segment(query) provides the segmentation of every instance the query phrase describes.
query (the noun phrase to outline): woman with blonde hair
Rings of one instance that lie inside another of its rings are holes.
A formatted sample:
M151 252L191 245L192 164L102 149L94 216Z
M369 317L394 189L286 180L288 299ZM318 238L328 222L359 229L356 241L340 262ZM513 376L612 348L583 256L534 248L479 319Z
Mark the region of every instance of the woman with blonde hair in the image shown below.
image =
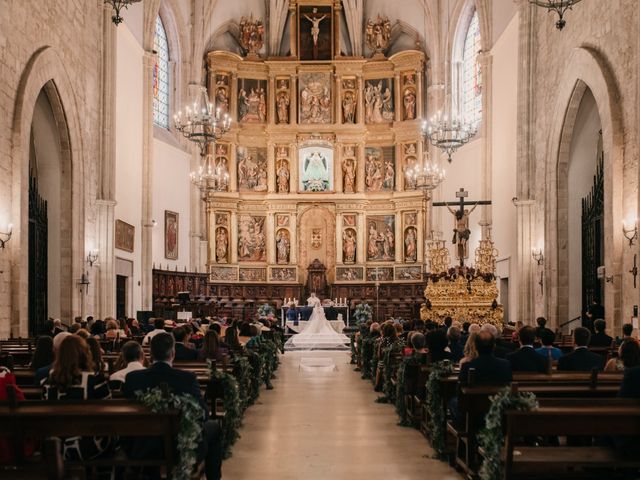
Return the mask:
M469 328L469 335L463 350L464 356L459 363L461 365L474 359L478 357L478 353L475 346L475 339L477 335L480 330L480 326L477 324L472 324Z

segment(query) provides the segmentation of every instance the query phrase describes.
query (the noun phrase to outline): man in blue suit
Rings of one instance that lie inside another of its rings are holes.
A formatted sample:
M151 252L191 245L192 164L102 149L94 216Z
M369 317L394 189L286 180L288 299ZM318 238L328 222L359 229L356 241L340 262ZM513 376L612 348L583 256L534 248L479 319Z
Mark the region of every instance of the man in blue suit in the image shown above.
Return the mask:
M203 423L203 436L197 453L198 461L205 460L205 471L207 480L219 480L221 476L221 463L222 459L221 436L220 428L217 422L208 419L208 409L201 394L199 384L194 373L173 368L172 363L175 356L175 342L173 336L167 333L159 333L152 338L150 343L152 359L154 363L147 369L131 372L127 375L123 390L124 397L135 398L135 392L154 388L164 384L175 394L185 394L193 396L200 403L204 410ZM142 458L151 456L160 449L155 439L139 439L134 442L131 455Z

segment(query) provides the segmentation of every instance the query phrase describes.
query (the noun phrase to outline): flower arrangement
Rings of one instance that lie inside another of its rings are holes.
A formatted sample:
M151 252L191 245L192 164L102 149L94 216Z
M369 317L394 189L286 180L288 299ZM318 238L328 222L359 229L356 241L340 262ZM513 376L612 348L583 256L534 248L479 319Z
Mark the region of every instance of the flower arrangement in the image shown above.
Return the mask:
M185 394L177 395L170 391L166 384L161 387L136 392L136 399L155 413L163 413L175 409L180 412L180 430L176 438L176 444L179 455L179 461L173 468L171 478L178 480L189 480L196 463L196 452L202 436L202 424L204 417L204 412L200 404L193 396Z
M453 267L444 272L427 274L428 279L433 283L436 283L441 280L450 281L456 281L459 277L463 277L469 282L479 277L487 283L492 281L496 278L493 273L484 273L477 270L473 267L461 266L463 267L457 266L458 267Z
M450 361L446 360L432 364L430 374L426 384L426 401L428 409L430 413L427 423L427 428L430 433L432 449L433 447L437 458L443 458L445 448L446 420L446 412L443 404L442 393L440 387L440 380L445 377L449 376L453 371L453 366Z
M264 303L258 307L258 314L260 318L266 318L270 315L274 315L275 311L273 307L267 303Z
M485 450L484 459L480 469L479 474L481 480L500 480L504 478L504 466L501 457L501 451L504 444L504 438L502 426L502 419L506 410L532 411L538 408L538 403L535 395L531 392L523 392L513 393L508 386L490 398L491 402L491 407L485 418L485 427L478 435L478 439L479 445Z
M361 303L356 306L354 313L354 317L357 325L368 322L372 319L373 315L373 309L369 304L365 303Z

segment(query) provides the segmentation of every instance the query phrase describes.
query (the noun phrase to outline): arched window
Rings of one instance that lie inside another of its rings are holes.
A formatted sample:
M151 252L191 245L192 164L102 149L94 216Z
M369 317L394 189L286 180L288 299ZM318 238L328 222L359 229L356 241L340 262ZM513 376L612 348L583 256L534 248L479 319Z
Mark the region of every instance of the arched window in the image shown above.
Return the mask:
M166 32L160 16L156 17L155 31L154 48L157 53L157 59L153 73L153 91L154 95L153 108L153 118L154 124L167 129L169 128L169 64L169 47Z
M478 16L477 10L473 15L469 24L464 40L462 55L460 95L461 99L461 113L464 121L476 125L482 120L482 74L480 65L478 59L478 54L481 49L481 40Z

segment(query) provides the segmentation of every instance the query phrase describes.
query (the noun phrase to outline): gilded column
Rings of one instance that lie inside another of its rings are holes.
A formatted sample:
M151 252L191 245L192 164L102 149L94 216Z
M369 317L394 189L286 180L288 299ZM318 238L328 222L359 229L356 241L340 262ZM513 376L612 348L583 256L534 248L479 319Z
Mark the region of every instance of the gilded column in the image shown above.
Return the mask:
M366 258L365 254L366 250L366 221L365 214L361 212L357 212L357 222L358 228L357 237L357 241L356 260L358 264L364 264Z
M343 223L343 214L339 212L336 216L336 233L335 231L336 239L336 263L341 265L344 261L343 256L342 227Z
M229 89L230 87L230 114L236 125L238 121L237 115L238 109L237 101L238 103L238 77L237 72L234 71L231 75Z
M230 215L230 223L229 242L229 246L231 254L231 264L238 264L237 245L238 219L238 215L237 211L232 211Z
M394 164L395 171L395 186L394 190L398 192L402 191L404 186L403 177L403 171L402 164L403 166L402 155L402 144L395 142L394 150L395 160L395 166Z
M363 125L365 121L364 112L364 80L362 75L358 75L357 78L357 122L359 125Z
M297 95L296 76L291 74L289 83L290 87L289 93L290 99L290 125L294 126L297 125Z
M291 56L296 57L298 56L297 47L297 34L298 24L296 8L296 2L291 2L289 7L290 27L290 48Z
M269 212L267 216L267 227L266 231L267 237L267 262L270 264L275 264L276 260L275 229L275 221L273 212Z
M275 145L270 142L267 145L267 165L268 187L268 193L270 194L276 192L276 176L275 153Z
M296 265L298 261L298 238L297 217L297 213L292 213L290 216L290 231L291 235L290 254L290 264Z
M342 123L341 107L342 99L342 85L341 78L336 74L334 74L335 88L335 96L334 103L335 107L334 112L335 117L334 118L334 124L339 125Z
M356 186L356 192L365 192L365 144L366 143L362 142L358 145L356 154L357 156L357 163Z
M290 178L290 192L295 194L298 190L299 180L298 157L298 152L296 143L290 143L289 146Z
M335 146L334 172L334 191L337 193L343 193L342 163L342 159L343 147L342 143L337 143Z
M395 96L394 100L395 104L395 121L402 121L402 100L401 83L400 74L396 72L394 76L394 84Z
M274 75L270 74L268 81L268 90L267 94L268 104L268 114L267 123L273 125L276 123L275 106L275 98L276 92L275 79Z
M229 181L229 192L238 192L237 169L237 163L236 159L237 151L237 139L229 143L228 155L229 155L228 161Z
M424 88L423 81L424 83L423 76L423 70L424 66L421 61L421 68L417 71L416 78L417 88L416 111L416 119L423 119L423 111L424 99L423 94Z
M334 57L341 57L340 46L340 30L341 22L340 17L341 17L340 13L342 9L340 0L334 0L334 6L333 10L334 14L333 31L334 29Z

